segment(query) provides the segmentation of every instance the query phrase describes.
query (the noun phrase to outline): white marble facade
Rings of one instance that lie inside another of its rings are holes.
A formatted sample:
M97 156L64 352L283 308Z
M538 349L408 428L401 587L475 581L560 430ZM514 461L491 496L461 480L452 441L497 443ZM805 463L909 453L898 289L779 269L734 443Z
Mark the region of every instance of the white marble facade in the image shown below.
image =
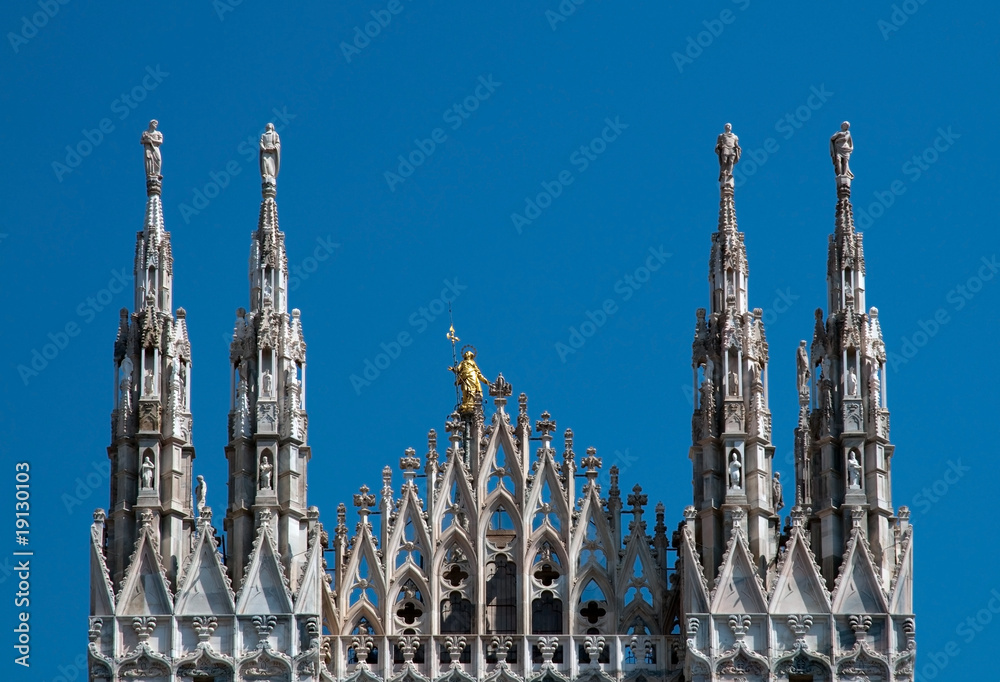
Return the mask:
M408 448L376 492L362 485L353 500L358 522L349 530L343 503L330 533L306 499L308 445L305 348L300 312L288 308L288 266L276 203L281 141L270 127L261 143L262 199L250 257L250 306L238 310L231 351L228 503L220 534L201 487L192 502L194 452L190 411L191 352L183 309L172 310L172 258L160 200L159 131L142 137L147 154L147 209L136 247L135 305L123 311L116 340L110 509L95 511L92 529L89 680L184 682L339 680L378 682L578 680L797 682L913 680L915 633L912 605L912 535L907 508L892 508L884 347L876 309L866 311L862 238L854 229L847 158L854 147L846 124L831 142L837 190L835 227L829 241L827 314L818 309L812 345L798 348L799 400L794 490L784 491L774 469L768 377L769 351L761 310L749 308L749 269L743 234L737 229L732 169L741 152L730 126L719 138L721 212L710 250L708 307L697 311L692 361L695 401L692 429L693 498L675 531L668 532L662 504L648 514L647 497L637 484L623 496L616 466L602 479L602 461L592 447L577 455L569 428L556 445L556 423L546 411L531 420L524 393L508 406L514 391L501 374L490 387L490 405L445 419L446 444L430 429L424 455Z

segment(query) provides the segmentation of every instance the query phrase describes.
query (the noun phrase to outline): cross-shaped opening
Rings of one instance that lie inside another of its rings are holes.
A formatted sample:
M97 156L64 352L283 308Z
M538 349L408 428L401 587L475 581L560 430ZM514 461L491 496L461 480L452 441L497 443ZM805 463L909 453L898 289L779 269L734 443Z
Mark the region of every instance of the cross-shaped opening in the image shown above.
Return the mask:
M413 624L417 618L419 618L422 614L422 610L416 606L413 602L407 602L404 606L397 611L397 616L401 618L406 624Z
M534 577L538 580L545 586L551 586L552 582L560 576L558 572L552 569L551 565L545 563L539 570L535 572Z
M601 607L596 601L589 601L585 607L579 613L586 618L590 624L595 624L607 613L605 609Z
M454 588L460 586L463 581L469 577L469 574L458 565L456 564L451 566L443 576Z

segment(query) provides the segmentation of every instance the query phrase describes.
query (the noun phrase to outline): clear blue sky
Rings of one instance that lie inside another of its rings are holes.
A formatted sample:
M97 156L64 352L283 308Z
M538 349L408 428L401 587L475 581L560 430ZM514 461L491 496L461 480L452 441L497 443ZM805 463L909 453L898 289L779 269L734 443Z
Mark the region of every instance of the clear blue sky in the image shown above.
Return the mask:
M192 345L196 472L207 476L212 507L224 510L229 338L236 308L248 304L246 264L261 193L252 145L268 120L278 124L284 146L278 201L291 266L305 269L291 300L302 311L309 358L310 500L332 526L335 506L413 446L422 454L428 428L441 428L454 403L446 315L433 316L446 281L456 283L455 322L461 340L478 346L481 369L527 393L533 418L547 408L561 429L574 427L579 450L593 444L608 466L618 460L624 489L639 480L675 526L690 498L690 352L696 308L707 305L706 267L719 204L714 137L731 121L745 151L735 201L751 265L751 305L766 310L775 445L784 481L793 479L790 455L795 417L794 354L799 339L811 338L814 308L825 304L826 237L833 229L835 193L827 140L845 118L853 123L856 214L883 197L864 229L869 303L878 307L889 350L901 358L887 376L892 423L894 503L911 505L916 536L916 614L922 666L936 653L951 680L982 672L1000 624L987 608L997 584L996 447L983 439L996 419L999 274L986 266L1000 254L995 205L999 8L993 3L788 3L719 0L682 8L675 3L586 1L562 17L558 0L480 4L411 0L273 5L254 0L113 4L12 0L0 10L4 219L0 229L4 462L8 532L13 524L13 462L33 463L32 669L28 675L11 663L14 579L0 569L4 677L49 681L86 649L89 526L93 508L108 505L106 479L91 489L86 478L107 460L117 311L131 296L103 291L122 269L129 275L145 199L140 133L155 116L163 133L163 199L175 257L175 304L187 309ZM70 322L80 330L37 376L23 377L18 369ZM368 386L350 381L403 331L413 340ZM609 298L616 310L574 354L556 350ZM560 176L571 181L527 225L511 217ZM626 283L652 250L671 254L638 290ZM348 50L356 30L381 17L386 26ZM603 134L612 139L589 159L577 151ZM428 151L411 173L399 162L420 146ZM324 262L306 261L319 247L333 252Z

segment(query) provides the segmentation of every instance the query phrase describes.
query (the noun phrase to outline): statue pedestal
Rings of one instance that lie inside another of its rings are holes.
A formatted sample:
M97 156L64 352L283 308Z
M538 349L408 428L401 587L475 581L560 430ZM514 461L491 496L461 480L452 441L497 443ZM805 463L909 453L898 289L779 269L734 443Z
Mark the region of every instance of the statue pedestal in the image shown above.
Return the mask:
M748 506L748 499L745 491L741 488L731 488L727 490L724 502L724 506Z
M154 489L141 489L133 508L149 508L158 509L160 506L160 501L158 492Z
M255 501L253 508L255 512L260 508L271 507L276 508L278 505L277 492L270 488L268 489L259 489L256 494Z
M867 497L863 490L859 488L849 488L846 493L844 501L844 506L867 506L868 502Z

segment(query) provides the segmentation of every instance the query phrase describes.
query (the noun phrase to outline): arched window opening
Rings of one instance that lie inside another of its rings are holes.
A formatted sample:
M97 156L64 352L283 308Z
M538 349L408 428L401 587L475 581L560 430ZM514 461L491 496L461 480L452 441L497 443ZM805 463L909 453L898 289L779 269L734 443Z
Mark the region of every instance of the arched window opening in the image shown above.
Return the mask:
M515 634L517 630L517 586L516 565L504 555L498 555L494 560L487 564L486 571L486 628L488 634Z
M469 634L473 633L474 609L473 604L460 591L453 591L442 601L440 610L441 622L441 632L447 634Z
M552 591L544 591L538 599L532 601L532 634L563 634L563 605L561 600L555 597Z

